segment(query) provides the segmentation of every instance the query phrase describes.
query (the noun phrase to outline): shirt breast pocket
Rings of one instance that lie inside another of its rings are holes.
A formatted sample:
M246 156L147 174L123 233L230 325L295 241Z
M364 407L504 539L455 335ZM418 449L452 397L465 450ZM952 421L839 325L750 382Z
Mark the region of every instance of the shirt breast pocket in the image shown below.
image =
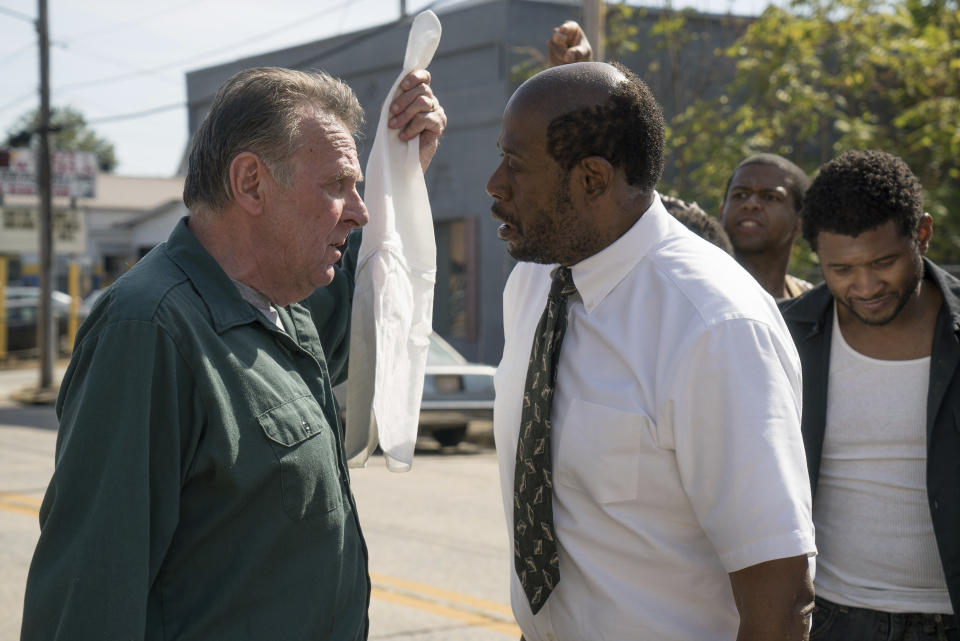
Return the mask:
M635 500L639 496L642 452L645 441L649 440L652 422L645 414L628 412L574 398L566 417L556 445L555 476L558 484L586 493L596 501L604 504Z
M279 463L282 507L293 520L300 520L326 515L342 507L342 499L336 441L318 403L311 396L302 396L270 409L258 416L258 421Z

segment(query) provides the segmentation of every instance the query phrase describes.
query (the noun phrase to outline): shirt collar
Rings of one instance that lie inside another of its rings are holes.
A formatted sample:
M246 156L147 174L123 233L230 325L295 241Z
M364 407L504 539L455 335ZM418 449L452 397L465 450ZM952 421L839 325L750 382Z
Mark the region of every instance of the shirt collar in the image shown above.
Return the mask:
M654 202L623 235L601 251L573 265L571 269L574 281L587 313L591 313L603 300L650 251L654 249L670 231L670 215L663 206L658 193L654 192Z
M216 331L221 333L235 326L257 321L257 313L253 307L245 301L231 279L194 236L187 224L190 217L183 217L168 238L165 250L170 259L185 273L206 305Z

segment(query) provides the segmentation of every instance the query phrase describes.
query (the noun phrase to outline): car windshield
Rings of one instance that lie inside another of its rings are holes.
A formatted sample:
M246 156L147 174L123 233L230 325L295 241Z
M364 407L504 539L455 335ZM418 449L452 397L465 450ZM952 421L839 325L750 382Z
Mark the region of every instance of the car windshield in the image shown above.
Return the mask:
M458 365L467 362L454 348L433 332L430 336L430 342L427 361L432 365Z

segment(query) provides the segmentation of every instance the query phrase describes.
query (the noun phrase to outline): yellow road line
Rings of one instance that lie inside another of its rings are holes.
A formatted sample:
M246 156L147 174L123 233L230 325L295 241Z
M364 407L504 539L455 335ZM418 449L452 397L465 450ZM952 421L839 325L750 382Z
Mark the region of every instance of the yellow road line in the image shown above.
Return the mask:
M42 502L42 498L35 497L11 492L0 492L0 509L34 516L39 515L39 508Z
M518 638L521 630L514 624L510 607L497 602L486 600L420 583L382 574L371 574L372 588L371 597L484 628ZM38 516L42 498L10 492L0 492L0 509L32 516Z
M443 617L461 621L473 626L482 627L518 638L522 632L514 623L508 623L480 614L440 604L409 595L397 593L374 587L371 592L371 597L376 599L390 602L420 610Z
M36 508L29 508L10 503L0 500L0 510L19 513L31 516L37 516L39 512Z
M445 590L428 585L375 573L371 573L371 581L375 584L381 584L413 593L426 595L438 599L468 606L477 610L503 615L511 622L513 618L512 608L501 603L473 597L459 593Z
M10 500L14 502L30 504L38 507L42 504L43 496L35 496L23 494L15 492L4 492L0 491L0 500Z

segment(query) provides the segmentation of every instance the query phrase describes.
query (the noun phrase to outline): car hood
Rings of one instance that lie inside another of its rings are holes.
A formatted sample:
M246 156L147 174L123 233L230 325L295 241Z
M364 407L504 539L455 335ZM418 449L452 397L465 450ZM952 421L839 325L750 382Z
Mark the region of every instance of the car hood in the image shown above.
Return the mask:
M496 368L491 366L480 364L435 365L427 364L425 370L426 375L443 375L447 374L460 375L469 375L492 376L496 373Z

